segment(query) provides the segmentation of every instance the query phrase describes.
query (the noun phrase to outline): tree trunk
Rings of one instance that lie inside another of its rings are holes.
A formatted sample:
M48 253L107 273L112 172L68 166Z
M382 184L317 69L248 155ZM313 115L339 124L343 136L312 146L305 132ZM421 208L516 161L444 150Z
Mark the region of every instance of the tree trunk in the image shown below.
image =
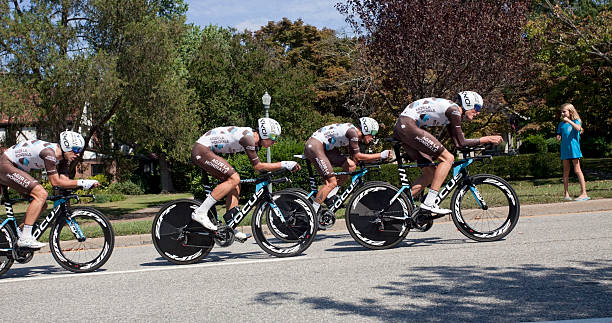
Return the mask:
M166 158L166 154L162 153L160 154L159 155L159 159L160 173L161 179L162 193L174 193L175 191L172 180L171 175Z

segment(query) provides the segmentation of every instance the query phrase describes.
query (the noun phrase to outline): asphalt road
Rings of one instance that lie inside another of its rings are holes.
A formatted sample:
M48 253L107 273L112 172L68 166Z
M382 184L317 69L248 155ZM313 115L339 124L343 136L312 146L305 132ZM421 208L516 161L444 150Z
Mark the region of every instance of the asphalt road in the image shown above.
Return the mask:
M37 254L29 264L17 264L0 279L0 286L4 299L0 307L0 321L180 321L260 321L305 322L470 321L537 321L612 317L612 211L549 216L523 217L506 240L492 243L477 243L465 239L450 222L436 223L429 232L411 232L404 243L391 250L371 251L360 247L345 230L323 233L303 256L291 258L273 258L262 252L254 242L236 243L227 249L215 248L208 258L195 265L177 266L164 261L151 245L116 248L112 257L102 270L88 274L73 274L62 270L48 253Z

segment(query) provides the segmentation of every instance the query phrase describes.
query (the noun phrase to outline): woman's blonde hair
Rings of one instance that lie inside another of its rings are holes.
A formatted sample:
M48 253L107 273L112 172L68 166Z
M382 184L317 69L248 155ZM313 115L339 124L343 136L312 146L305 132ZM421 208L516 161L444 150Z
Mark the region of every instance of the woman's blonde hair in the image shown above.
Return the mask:
M582 122L576 109L571 103L566 103L562 105L560 109L561 111L565 109L566 109L569 111L571 120L579 120L581 124L580 126L581 128L580 132L581 134L584 132L584 128L583 127Z

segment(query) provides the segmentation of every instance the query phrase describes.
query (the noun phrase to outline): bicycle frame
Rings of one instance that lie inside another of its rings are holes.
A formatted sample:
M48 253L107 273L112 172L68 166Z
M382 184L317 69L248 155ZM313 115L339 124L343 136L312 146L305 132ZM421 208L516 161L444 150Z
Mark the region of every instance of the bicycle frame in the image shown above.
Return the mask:
M351 176L351 184L345 189L341 193L337 194L340 198L328 209L334 214L341 206L350 196L356 188L363 184L363 178L369 171L369 167L362 167L360 170L352 172L342 172L334 173L335 176L340 176L344 175ZM311 192L307 195L308 199L314 196L318 193L318 188L312 167L310 161L306 160L309 176L309 181L311 188Z
M58 216L67 214L67 210L70 204L70 198L77 195L69 195L67 196L59 195L47 197L47 200L54 201L54 207L43 219L36 227L32 234L35 239L38 239L49 227L49 226ZM16 219L14 215L13 204L20 201L29 201L30 198L10 199L8 194L7 187L3 187L2 200L6 210L7 215L7 219L4 220L0 226L0 228L6 226L10 222L14 223L13 228L15 235L18 231L18 227ZM77 240L81 242L85 240L85 237L77 222L65 217L66 222L77 239ZM1 251L10 251L8 250L0 250ZM85 195L87 198L89 195Z
M459 184L469 179L469 174L467 167L476 160L492 159L492 156L488 155L482 155L484 156L470 157L457 161L453 162L453 175L444 185L440 190L436 198L435 203L439 205ZM388 207L385 210L399 197L402 192L406 191L412 205L415 206L414 199L411 190L411 186L406 172L406 168L411 168L433 166L437 166L439 163L404 164L400 149L400 144L394 144L394 150L397 158L398 170L398 174L400 178L401 187L396 195L391 200ZM486 203L474 185L470 185L470 190L482 209L486 208ZM416 207L412 209L418 210Z
M255 193L251 197L236 214L234 214L231 220L225 223L234 230L251 210L255 206L262 200L269 203L271 208L280 219L284 221L282 214L272 199L272 195L267 186L272 183L276 183L285 181L289 181L285 178L273 180L263 179L241 179L239 183L256 183ZM212 187L209 181L208 175L204 173L204 189L207 194L211 194ZM211 208L218 222L219 220L216 208Z

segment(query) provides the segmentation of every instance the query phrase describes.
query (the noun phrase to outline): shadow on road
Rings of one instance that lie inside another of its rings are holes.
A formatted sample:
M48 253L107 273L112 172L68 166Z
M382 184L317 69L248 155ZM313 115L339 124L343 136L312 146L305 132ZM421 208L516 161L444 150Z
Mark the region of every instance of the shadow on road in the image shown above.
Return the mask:
M243 260L266 259L271 257L263 251L250 252L238 253L226 251L213 251L203 259L195 264L210 263L216 263L231 260L237 260L235 259ZM140 266L151 267L178 266L168 261L162 257L157 257L155 262L150 262L141 264Z
M406 267L406 273L397 277L389 277L387 284L370 286L354 285L355 289L369 289L373 297L350 301L325 297L313 297L295 293L267 292L256 294L252 302L268 306L278 306L300 302L309 306L313 309L328 311L337 317L347 316L386 321L446 321L451 322L532 321L612 317L612 260L602 260L595 262L576 262L574 267L545 267L538 265L526 264L509 267L478 267L474 266L454 267L447 266L435 267Z
M15 262L8 272L1 276L0 279L17 278L25 278L37 276L41 275L58 274L64 275L65 274L73 274L78 275L78 273L73 273L60 267L49 265L30 267L19 267L22 265L16 262ZM98 272L102 272L106 270L102 268L95 271ZM28 266L25 263L24 266Z

